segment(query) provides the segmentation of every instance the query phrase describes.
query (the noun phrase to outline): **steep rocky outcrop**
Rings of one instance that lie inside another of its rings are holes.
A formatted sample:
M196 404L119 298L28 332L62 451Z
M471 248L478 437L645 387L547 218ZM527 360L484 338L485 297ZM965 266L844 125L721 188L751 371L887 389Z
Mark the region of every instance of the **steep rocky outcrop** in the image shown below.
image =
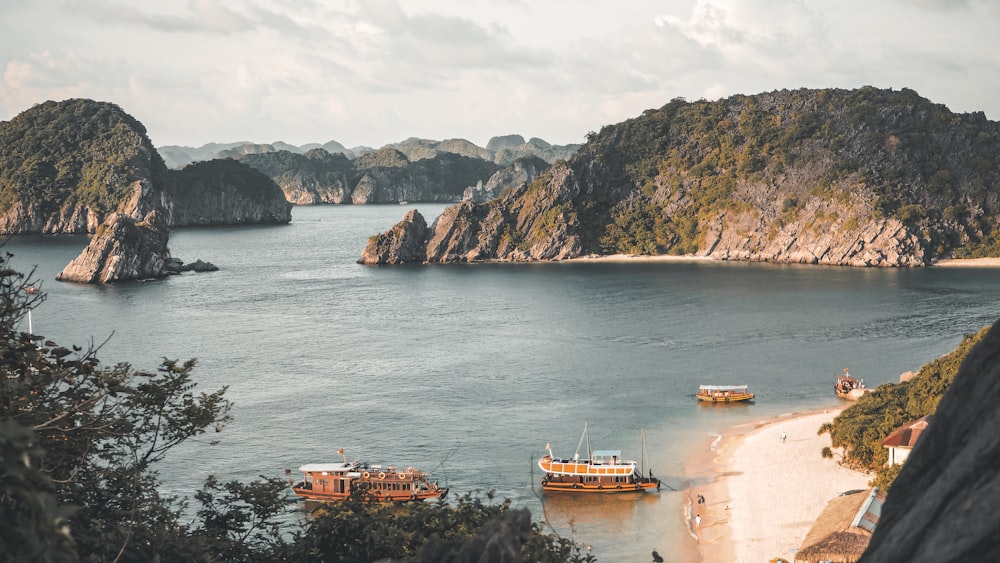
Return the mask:
M56 280L93 284L157 278L166 276L165 265L170 258L168 246L169 230L161 214L156 211L149 213L141 223L122 213L114 213L108 217L84 251L57 275Z
M995 324L969 354L938 406L932 424L923 433L890 490L872 539L860 563L873 563L905 561L909 563L934 563L980 561L1000 561L1000 542L993 512L1000 501L1000 437L1000 411L996 407L1000 398L1000 324Z
M154 279L185 272L210 272L219 270L214 264L199 259L192 263L185 264L183 260L171 256L168 245L170 231L161 212L153 210L141 221L136 221L128 215L121 213L114 213L101 225L85 250L56 276L56 280L89 284L102 284L136 280Z
M530 183L550 166L547 162L538 157L530 156L517 159L510 164L494 173L484 185L481 181L474 186L468 187L463 193L462 199L477 203L481 203L496 198L506 189Z
M416 209L408 211L402 221L385 233L371 237L358 263L365 264L391 264L420 263L425 261L426 253L424 243L427 233L426 221Z
M507 191L497 199L480 204L465 202L446 211L432 227L426 242L429 262L553 260L591 254L688 254L722 259L854 266L919 267L945 256L995 252L1000 244L1000 129L981 114L955 114L909 90L897 91L864 88L856 90L796 90L689 103L680 99L628 121L601 129L570 160L558 162L525 188Z

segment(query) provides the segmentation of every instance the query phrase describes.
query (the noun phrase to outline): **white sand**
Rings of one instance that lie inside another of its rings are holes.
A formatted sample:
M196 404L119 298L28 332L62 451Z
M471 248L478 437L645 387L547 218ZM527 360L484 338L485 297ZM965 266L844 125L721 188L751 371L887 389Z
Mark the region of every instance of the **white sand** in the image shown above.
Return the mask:
M563 262L610 262L614 263L635 262L702 262L715 261L716 259L707 256L685 255L632 255L628 254L598 255L589 255L563 260Z
M933 263L931 266L945 268L996 268L1000 267L1000 258L979 258L975 259L944 259Z
M766 562L777 556L794 562L794 554L829 500L846 491L867 488L871 476L844 468L838 464L839 454L832 459L821 457L822 448L831 444L829 434L817 435L818 427L831 420L841 411L837 409L825 412L785 416L772 420L730 429L717 444L716 478L711 484L691 488L692 500L702 493L706 498L706 504L690 504L691 514L702 516L702 526L692 526L702 561ZM783 431L788 438L783 442L780 437Z

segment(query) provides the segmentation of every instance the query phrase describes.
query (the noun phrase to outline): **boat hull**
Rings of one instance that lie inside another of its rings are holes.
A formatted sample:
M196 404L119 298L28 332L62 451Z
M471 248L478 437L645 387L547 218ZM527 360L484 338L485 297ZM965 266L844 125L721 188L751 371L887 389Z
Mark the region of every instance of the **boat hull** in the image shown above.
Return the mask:
M375 491L368 492L367 496L370 500L386 502L401 502L420 501L430 499L447 497L448 489L444 488L440 488L434 491L405 492L394 492L382 493ZM292 490L299 497L307 500L329 502L343 501L350 497L350 494L340 493L325 493L299 487L293 487Z
M719 397L708 395L696 395L699 401L714 403L723 403L746 402L753 401L756 395L752 394L740 395L732 394L728 396Z
M556 480L548 479L542 481L542 491L549 492L580 494L610 494L639 493L651 490L657 490L659 486L658 480L648 482L636 483L607 483L609 484L595 483L563 482Z

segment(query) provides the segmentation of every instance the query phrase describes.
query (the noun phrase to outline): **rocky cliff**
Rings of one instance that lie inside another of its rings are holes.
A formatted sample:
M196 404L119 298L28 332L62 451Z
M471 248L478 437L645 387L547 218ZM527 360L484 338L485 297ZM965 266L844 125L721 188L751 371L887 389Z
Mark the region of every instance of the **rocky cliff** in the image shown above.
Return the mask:
M168 246L169 230L161 214L155 211L150 213L139 223L124 213L112 213L101 226L84 251L57 275L57 280L84 283L110 283L122 281L157 278L166 276L165 266L170 257Z
M857 90L796 90L689 103L679 99L628 121L601 129L569 160L555 164L533 183L482 204L463 203L444 212L424 241L429 262L496 260L511 261L564 259L589 254L689 254L724 259L836 265L906 267L923 266L942 256L1000 252L1000 127L980 114L955 114L909 90L897 91L864 88Z
M410 210L404 217L402 221L385 233L371 237L359 263L368 264L391 264L420 263L426 261L426 253L425 246L420 242L426 238L427 226L424 218L415 210Z
M484 185L481 181L474 186L467 187L463 194L462 199L477 203L482 203L498 197L504 190L530 183L549 167L548 163L539 157L529 156L516 159L508 165L494 173Z
M924 432L890 489L877 528L860 563L878 563L885 562L932 563L982 561L1000 561L1000 540L993 511L1000 500L1000 433L1000 411L996 407L1000 398L1000 325L995 324L982 341L971 351L938 406L932 423Z
M316 204L341 204L396 203L404 201L451 202L459 200L467 187L490 177L499 168L490 161L448 152L442 152L413 162L402 152L394 148L384 148L361 155L352 161L340 154L331 154L323 149L314 149L302 155L284 151L249 154L239 157L239 161L252 167L271 177L280 187L288 201L299 205Z
M206 224L287 222L290 218L290 209L279 188L269 179L240 164L194 166L179 172L168 170L149 140L143 125L114 104L82 99L38 104L7 122L0 123L0 233L93 233L111 213L121 213L140 221L152 210L160 210L168 226Z

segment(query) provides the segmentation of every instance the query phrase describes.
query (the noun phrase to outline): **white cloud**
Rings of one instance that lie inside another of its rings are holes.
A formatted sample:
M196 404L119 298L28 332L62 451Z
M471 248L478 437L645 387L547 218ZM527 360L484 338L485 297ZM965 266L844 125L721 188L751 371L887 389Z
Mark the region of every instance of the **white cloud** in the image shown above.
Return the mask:
M999 10L983 0L898 0L878 4L855 0L757 0L632 1L618 5L596 0L470 0L461 4L446 0L230 0L164 0L154 4L109 0L9 0L0 5L0 120L47 99L87 97L115 102L144 122L156 144L192 144L231 140L322 142L334 139L349 145L379 145L413 136L436 138L463 137L484 145L491 135L517 133L558 143L581 142L586 132L636 115L679 96L692 99L802 87L908 87L957 111L985 110L990 118L1000 118L1000 103L992 94L1000 85L1000 41L996 38Z

